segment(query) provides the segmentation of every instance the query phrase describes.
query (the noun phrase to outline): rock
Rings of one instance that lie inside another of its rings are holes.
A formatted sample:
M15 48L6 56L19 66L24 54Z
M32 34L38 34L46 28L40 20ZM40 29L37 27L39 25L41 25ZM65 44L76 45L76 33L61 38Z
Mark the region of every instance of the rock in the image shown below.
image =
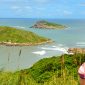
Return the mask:
M69 48L68 51L68 53L80 53L85 54L85 48Z

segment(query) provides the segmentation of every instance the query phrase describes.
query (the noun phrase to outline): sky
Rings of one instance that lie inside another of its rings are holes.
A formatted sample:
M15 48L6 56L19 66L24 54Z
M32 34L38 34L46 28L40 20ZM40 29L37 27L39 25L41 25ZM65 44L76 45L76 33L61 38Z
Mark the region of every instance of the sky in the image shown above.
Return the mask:
M0 18L54 18L52 19L56 18L63 19L61 18L68 19L85 19L85 0L0 0Z

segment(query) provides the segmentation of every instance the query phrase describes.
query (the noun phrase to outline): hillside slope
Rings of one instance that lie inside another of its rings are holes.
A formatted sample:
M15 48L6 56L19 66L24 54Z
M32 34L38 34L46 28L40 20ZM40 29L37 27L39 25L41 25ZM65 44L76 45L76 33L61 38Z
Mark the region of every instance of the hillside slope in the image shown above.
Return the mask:
M13 73L9 72L5 72L1 71L0 74L0 85L70 85L68 84L73 85L79 85L78 69L82 62L83 63L85 60L85 54L75 54L73 55L66 55L58 56L54 56L50 58L46 58L42 59L33 65L31 68L19 71Z
M0 26L0 43L3 44L1 43L12 44L19 44L17 43L21 44L28 45L40 44L44 42L49 42L50 40L46 38L39 36L36 34L32 32L19 29L18 29L11 27L4 26Z

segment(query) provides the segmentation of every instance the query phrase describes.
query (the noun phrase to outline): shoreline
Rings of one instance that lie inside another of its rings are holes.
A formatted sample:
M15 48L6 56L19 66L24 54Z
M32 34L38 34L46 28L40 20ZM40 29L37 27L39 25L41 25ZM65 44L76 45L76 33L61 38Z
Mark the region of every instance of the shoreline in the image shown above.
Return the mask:
M0 47L1 45L8 46L31 46L40 45L48 43L51 43L55 41L49 40L47 41L36 43L17 43L5 42L0 42Z

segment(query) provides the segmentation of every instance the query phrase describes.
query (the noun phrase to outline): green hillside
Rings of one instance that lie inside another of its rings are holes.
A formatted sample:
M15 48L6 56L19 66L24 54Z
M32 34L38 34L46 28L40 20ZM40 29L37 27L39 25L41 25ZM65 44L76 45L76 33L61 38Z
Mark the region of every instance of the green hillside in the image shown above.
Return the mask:
M36 43L40 43L48 41L49 39L39 36L36 34L32 32L19 29L18 29L11 27L4 26L0 26L0 42L5 42L18 43L32 43L32 44Z
M31 68L19 71L13 73L9 72L5 72L1 71L0 74L0 85L79 85L78 69L82 62L83 63L85 60L85 54L76 54L72 55L66 55L58 56L54 56L50 58L46 58L42 59L33 65Z

